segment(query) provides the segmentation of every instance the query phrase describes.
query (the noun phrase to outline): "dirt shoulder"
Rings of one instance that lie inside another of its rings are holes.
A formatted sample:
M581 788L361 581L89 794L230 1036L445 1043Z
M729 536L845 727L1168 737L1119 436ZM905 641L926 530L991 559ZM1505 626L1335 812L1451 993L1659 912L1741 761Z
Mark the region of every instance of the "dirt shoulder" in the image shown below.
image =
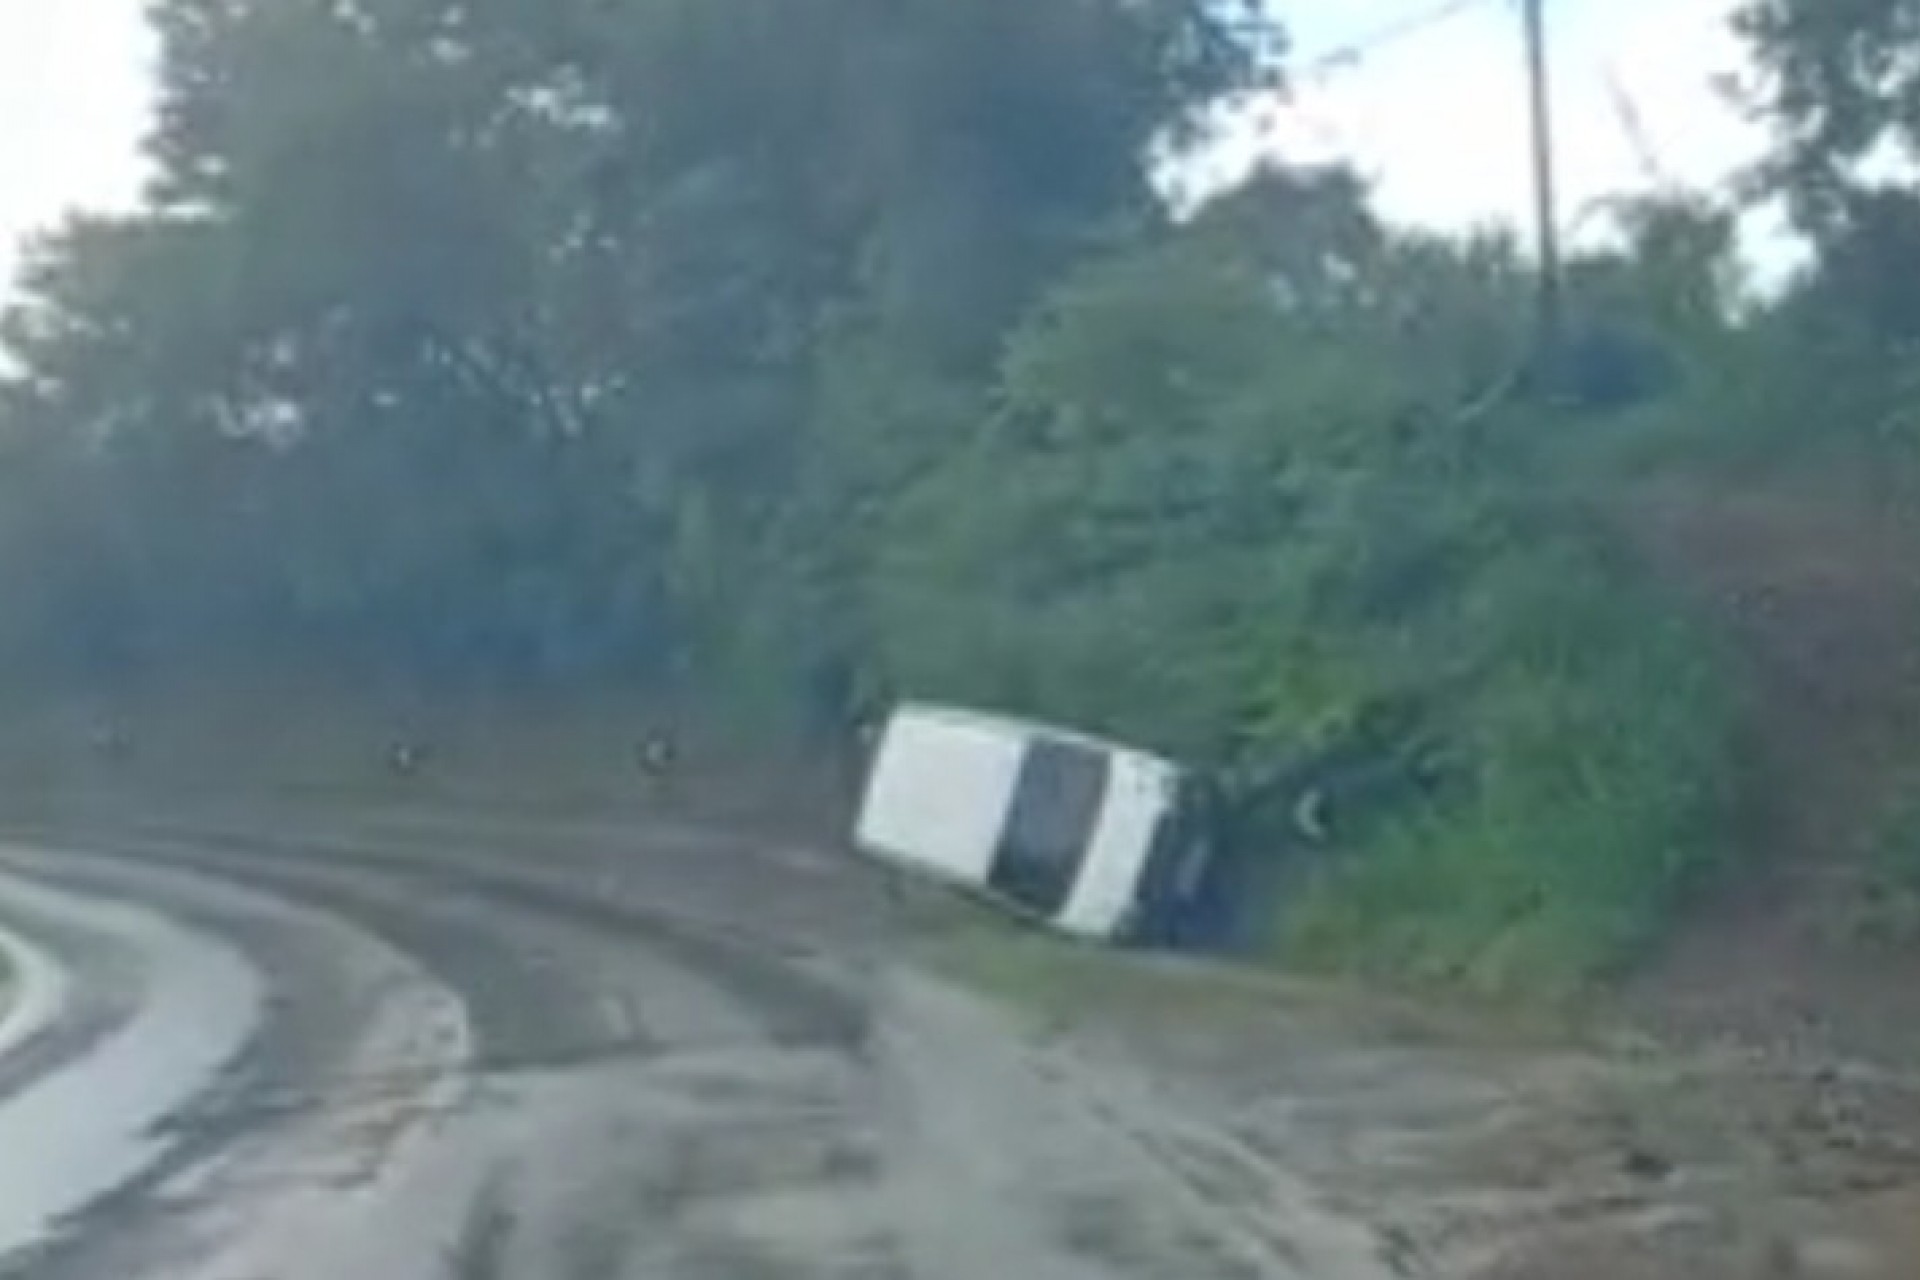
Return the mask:
M1635 1016L1671 1036L1741 1042L1794 1058L1868 1059L1894 1070L1920 1068L1920 936L1889 936L1884 928L1887 840L1920 789L1920 569L1912 553L1920 534L1912 496L1889 492L1875 476L1839 470L1827 475L1665 483L1631 496L1615 522L1678 600L1720 636L1743 691L1743 784L1723 874L1705 885L1663 954L1652 958L1624 995Z
M1035 939L975 934L959 924L936 947L933 963L1024 1011L1037 1035L1060 1052L1114 1065L1156 1106L1203 1118L1213 1143L1180 1154L1195 1176L1231 1195L1258 1197L1256 1170L1279 1163L1320 1190L1329 1209L1362 1217L1389 1243L1406 1275L1502 1280L1667 1280L1795 1276L1906 1279L1920 1275L1920 1079L1834 1063L1799 1068L1750 1052L1669 1049L1627 1031L1581 1034L1437 1011L1422 1004L1172 962L1120 960Z

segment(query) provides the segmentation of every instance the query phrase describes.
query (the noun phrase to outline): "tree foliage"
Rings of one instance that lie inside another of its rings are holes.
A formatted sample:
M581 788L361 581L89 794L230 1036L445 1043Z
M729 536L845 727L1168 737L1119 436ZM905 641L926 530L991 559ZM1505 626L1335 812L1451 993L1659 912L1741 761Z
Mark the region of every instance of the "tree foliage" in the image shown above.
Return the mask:
M838 508L932 449L944 424L903 422L879 441L841 423L841 405L976 381L1007 325L1048 277L1103 238L1157 217L1149 179L1154 147L1266 73L1260 53L1198 0L924 3L482 3L442 0L163 0L154 10L165 49L152 209L130 220L75 225L42 245L7 334L24 374L11 389L15 432L42 433L135 496L108 521L145 529L134 579L169 582L166 601L115 599L119 628L148 645L182 628L254 649L264 637L310 637L317 654L511 678L611 669L657 674L686 667L732 627L741 589L773 590L797 523L841 543Z
M1808 226L1817 226L1839 213L1846 194L1863 180L1860 164L1877 155L1897 155L1912 161L1920 144L1920 69L1910 55L1920 32L1920 7L1907 0L1750 0L1736 15L1735 26L1751 50L1758 71L1746 90L1756 110L1775 128L1775 151L1762 177L1794 198L1797 213Z
M1618 439L1789 400L1757 376L1826 288L1887 333L1910 323L1884 264L1906 252L1897 202L1867 237L1827 239L1823 273L1776 311L1742 307L1729 209L1705 198L1624 204L1622 245L1575 263L1572 379L1530 377L1532 265L1501 235L1447 238L1385 224L1348 171L1275 165L1179 218L1160 201L1154 180L1236 97L1273 81L1276 39L1248 0L157 0L164 56L152 199L134 216L74 222L39 245L3 331L12 366L0 390L0 676L92 687L267 663L325 681L389 679L447 696L473 684L638 688L703 710L839 734L890 693L963 698L1112 731L1249 781L1245 835L1287 883L1282 941L1296 954L1495 983L1590 976L1654 923L1710 852L1725 720L1701 642L1611 549L1583 490ZM1814 136L1838 173L1861 154L1853 133L1801 119L1800 28L1829 33L1812 5L1760 0L1746 21L1773 68L1787 182ZM1332 797L1332 833L1308 848L1291 809L1307 784ZM1874 206L1863 188L1847 207L1864 228Z

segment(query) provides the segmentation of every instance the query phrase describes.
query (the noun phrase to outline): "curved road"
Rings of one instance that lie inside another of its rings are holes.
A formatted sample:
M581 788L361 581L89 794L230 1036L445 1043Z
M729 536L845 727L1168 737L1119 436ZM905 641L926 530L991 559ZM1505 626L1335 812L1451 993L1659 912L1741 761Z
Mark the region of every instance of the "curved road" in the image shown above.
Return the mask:
M680 829L508 824L394 813L303 825L297 837L260 820L43 840L0 852L0 928L59 961L66 995L0 1055L0 1279L361 1280L365 1277L544 1280L906 1280L1313 1277L1322 1280L1408 1274L1370 1232L1329 1213L1275 1168L1194 1174L1192 1134L1140 1107L1117 1113L1096 1086L988 1009L901 961L881 893L834 861Z

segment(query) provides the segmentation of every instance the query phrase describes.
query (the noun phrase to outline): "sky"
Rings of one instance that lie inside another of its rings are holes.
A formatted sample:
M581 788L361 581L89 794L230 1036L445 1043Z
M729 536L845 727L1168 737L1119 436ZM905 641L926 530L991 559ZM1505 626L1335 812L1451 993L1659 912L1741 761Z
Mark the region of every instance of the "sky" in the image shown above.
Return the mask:
M1307 68L1291 104L1275 113L1267 128L1242 130L1220 162L1228 170L1267 150L1295 159L1348 158L1373 179L1383 208L1394 217L1445 228L1524 220L1530 207L1524 83L1516 0L1459 0L1465 11L1385 42L1373 38L1445 7L1444 0L1272 0L1292 31L1296 63ZM143 0L0 0L0 282L12 276L23 239L74 209L120 209L136 201L144 178L139 148L150 111L154 48L142 18ZM1554 39L1559 137L1566 220L1574 221L1595 196L1649 186L1649 166L1632 143L1617 101L1628 99L1653 143L1651 163L1667 180L1711 183L1738 169L1756 153L1761 141L1710 88L1713 75L1739 67L1739 53L1723 26L1734 0L1549 0ZM1357 60L1328 57L1357 44L1371 49Z
M1291 31L1295 64L1303 69L1292 102L1280 111L1258 144L1296 158L1348 158L1374 181L1377 198L1388 215L1448 228L1528 218L1532 196L1523 30L1516 0L1275 0ZM1669 182L1707 184L1722 181L1755 158L1765 141L1714 88L1715 78L1742 67L1741 51L1726 25L1737 0L1548 0L1562 220L1577 224L1596 198ZM1352 60L1337 55L1357 46L1372 50ZM1243 137L1236 149L1243 160L1256 144ZM1458 8L1453 16L1424 23L1421 19Z
M144 177L138 151L149 114L154 50L143 16L143 0L0 0L0 279L11 277L22 238L59 220L69 209L122 209L136 200Z

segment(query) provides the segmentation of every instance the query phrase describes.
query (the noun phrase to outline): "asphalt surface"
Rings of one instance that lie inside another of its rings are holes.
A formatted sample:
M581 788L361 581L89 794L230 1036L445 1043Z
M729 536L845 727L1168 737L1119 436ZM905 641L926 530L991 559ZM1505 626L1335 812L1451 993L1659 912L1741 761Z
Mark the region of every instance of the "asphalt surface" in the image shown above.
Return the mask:
M886 893L837 858L662 825L485 822L434 812L289 821L256 815L158 825L121 819L25 835L0 857L0 923L65 964L71 992L54 1024L0 1059L0 1276L11 1280L360 1280L364 1277L544 1280L843 1280L1367 1278L1415 1274L1388 1239L1337 1212L1270 1160L1237 1171L1232 1195L1194 1161L1192 1128L1141 1098L1115 1109L1112 1091L996 1009L907 962ZM46 1192L44 1151L79 1171Z
M0 1180L0 1251L14 1251L37 1243L47 1224L88 1205L120 1182L126 1172L157 1160L164 1141L155 1133L250 1041L262 994L251 969L228 947L174 925L160 915L43 889L18 880L7 887L4 909L15 935L33 935L21 1014L31 1024L21 1028L5 1073L13 1078L12 1096L0 1108Z
M1374 1280L1393 1276L1480 1280L1912 1280L1920 1266L1920 1078L1882 1066L1723 1045L1661 1045L1626 1027L1604 1044L1517 1034L1416 1008L1058 946L963 925L964 964L926 945L938 924L846 857L628 815L589 822L416 804L354 809L327 803L144 816L139 806L70 808L0 845L0 932L22 937L58 976L26 984L29 1019L0 1022L0 1280Z

